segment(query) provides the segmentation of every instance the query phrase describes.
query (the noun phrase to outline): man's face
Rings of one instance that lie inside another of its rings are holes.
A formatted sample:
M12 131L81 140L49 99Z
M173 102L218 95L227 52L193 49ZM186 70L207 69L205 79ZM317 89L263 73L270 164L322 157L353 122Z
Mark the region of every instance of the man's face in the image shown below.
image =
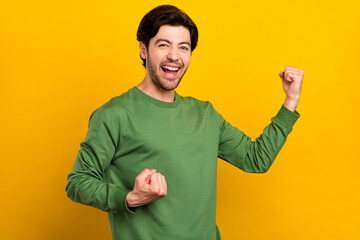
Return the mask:
M141 57L146 59L146 77L150 77L153 83L158 87L165 90L173 90L178 86L190 63L191 57L191 46L190 33L188 29L182 26L178 26L162 25L157 34L150 40L148 50L143 43L140 43Z

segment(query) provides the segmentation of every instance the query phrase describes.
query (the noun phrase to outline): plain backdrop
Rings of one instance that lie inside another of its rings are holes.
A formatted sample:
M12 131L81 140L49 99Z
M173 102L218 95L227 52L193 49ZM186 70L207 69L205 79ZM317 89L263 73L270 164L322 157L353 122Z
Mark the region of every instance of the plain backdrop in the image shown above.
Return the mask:
M65 187L81 143L86 136L89 116L95 109L141 82L145 74L140 58L136 32L141 18L155 6L166 3L175 5L187 12L199 27L199 43L192 56L192 62L177 91L181 96L190 96L211 102L228 121L254 139L260 135L263 129L280 108L285 98L278 74L287 66L304 69L305 75L300 102L297 109L301 116L269 172L265 174L248 174L219 159L218 166L217 223L224 239L275 239L279 240L316 239L360 239L359 146L360 34L359 1L352 0L336 1L314 0L290 1L280 0L238 1L234 0L212 1L115 1L55 0L9 1L0 1L0 154L1 158L0 238L9 240L18 239L75 239L79 240L111 239L110 228L106 214L98 209L75 203L66 197Z

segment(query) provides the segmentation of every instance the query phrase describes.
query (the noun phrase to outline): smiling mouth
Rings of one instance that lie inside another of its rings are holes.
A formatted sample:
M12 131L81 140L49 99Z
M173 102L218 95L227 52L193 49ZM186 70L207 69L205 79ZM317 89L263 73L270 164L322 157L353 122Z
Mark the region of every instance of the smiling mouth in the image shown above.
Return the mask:
M179 71L180 67L173 67L167 66L163 66L161 67L164 72L169 72L167 73L175 72L175 73Z
M163 71L166 78L175 78L180 69L180 67L173 67L164 65L164 66L161 67L162 71Z

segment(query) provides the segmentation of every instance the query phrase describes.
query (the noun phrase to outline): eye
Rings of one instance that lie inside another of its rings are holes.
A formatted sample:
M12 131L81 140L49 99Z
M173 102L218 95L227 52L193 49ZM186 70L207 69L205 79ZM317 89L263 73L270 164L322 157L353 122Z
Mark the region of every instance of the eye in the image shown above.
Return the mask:
M190 50L189 49L189 48L185 46L181 46L180 49L186 51Z
M162 43L164 44L158 44L160 45L158 46L163 48L168 46L169 45Z

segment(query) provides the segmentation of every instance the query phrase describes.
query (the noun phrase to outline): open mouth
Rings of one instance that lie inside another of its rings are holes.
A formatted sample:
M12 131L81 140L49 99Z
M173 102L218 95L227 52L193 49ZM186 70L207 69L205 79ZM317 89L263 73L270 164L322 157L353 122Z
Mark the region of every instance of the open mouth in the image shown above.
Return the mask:
M180 67L174 67L165 65L161 67L161 68L164 73L165 77L170 78L174 78L176 77L178 72L180 69Z

